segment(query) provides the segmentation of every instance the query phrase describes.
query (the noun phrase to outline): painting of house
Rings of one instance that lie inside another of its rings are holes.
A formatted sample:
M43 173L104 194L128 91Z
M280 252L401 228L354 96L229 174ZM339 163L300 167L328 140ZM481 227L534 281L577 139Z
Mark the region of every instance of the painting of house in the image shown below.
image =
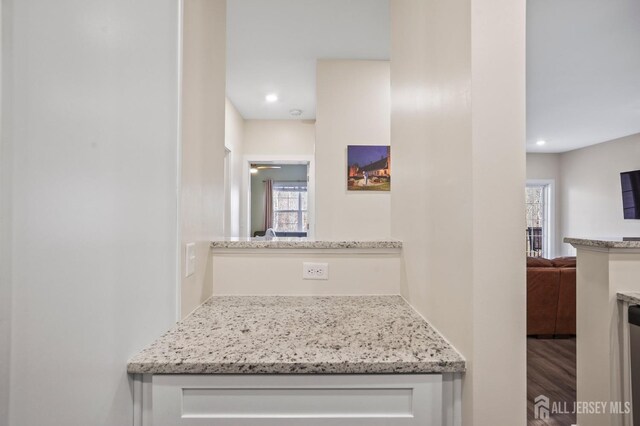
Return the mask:
M391 181L391 163L390 146L356 145L349 145L347 148L347 190L352 191L390 191Z

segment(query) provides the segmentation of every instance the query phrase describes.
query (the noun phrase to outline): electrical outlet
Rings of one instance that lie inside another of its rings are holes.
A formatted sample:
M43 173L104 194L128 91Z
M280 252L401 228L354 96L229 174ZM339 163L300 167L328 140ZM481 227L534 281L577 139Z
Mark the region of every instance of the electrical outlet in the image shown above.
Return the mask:
M312 280L329 280L329 268L328 263L317 263L303 262L303 279Z

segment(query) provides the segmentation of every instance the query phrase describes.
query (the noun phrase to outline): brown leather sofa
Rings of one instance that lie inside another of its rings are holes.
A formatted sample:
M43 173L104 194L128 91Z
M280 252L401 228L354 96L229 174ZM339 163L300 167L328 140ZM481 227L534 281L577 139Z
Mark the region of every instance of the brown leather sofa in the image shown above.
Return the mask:
M555 259L533 258L527 258L527 336L535 335L541 337L564 336L575 335L576 331L576 257L564 257Z

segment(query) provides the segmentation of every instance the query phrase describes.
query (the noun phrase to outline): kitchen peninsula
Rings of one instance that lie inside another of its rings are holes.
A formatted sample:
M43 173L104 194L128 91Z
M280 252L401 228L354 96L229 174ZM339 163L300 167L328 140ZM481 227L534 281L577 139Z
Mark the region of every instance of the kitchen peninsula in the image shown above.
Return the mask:
M577 394L577 401L599 401L621 403L628 402L628 350L627 338L628 328L620 300L626 300L617 293L640 292L640 243L637 239L613 238L590 239L586 238L565 238L564 242L572 244L577 250L577 320L576 324ZM577 422L582 426L608 426L629 424L628 415L608 413L590 414L578 413Z
M299 425L303 419L305 425L455 425L460 421L461 374L465 371L465 361L455 349L399 296L215 296L129 361L127 370L134 378L136 425Z

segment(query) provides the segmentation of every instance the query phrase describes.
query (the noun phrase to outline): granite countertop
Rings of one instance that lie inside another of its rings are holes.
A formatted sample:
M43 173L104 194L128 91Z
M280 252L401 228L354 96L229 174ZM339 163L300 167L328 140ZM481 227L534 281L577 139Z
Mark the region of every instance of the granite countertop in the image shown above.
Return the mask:
M211 242L211 247L217 249L320 249L402 249L402 242L397 240L373 240L369 241L353 240L336 241L322 240L310 240L305 238L293 237L288 238L284 237L277 237L270 240L260 239L222 239Z
M628 292L618 292L617 295L617 299L632 304L636 304L640 305L640 292L634 292L630 291Z
M611 238L596 238L592 239L580 238L564 238L563 242L571 244L574 246L582 246L604 248L640 248L640 237L636 240L632 241L626 241L621 237L615 237Z
M431 373L465 372L465 361L455 349L399 296L215 296L129 361L127 368L129 373L170 374L311 374Z

